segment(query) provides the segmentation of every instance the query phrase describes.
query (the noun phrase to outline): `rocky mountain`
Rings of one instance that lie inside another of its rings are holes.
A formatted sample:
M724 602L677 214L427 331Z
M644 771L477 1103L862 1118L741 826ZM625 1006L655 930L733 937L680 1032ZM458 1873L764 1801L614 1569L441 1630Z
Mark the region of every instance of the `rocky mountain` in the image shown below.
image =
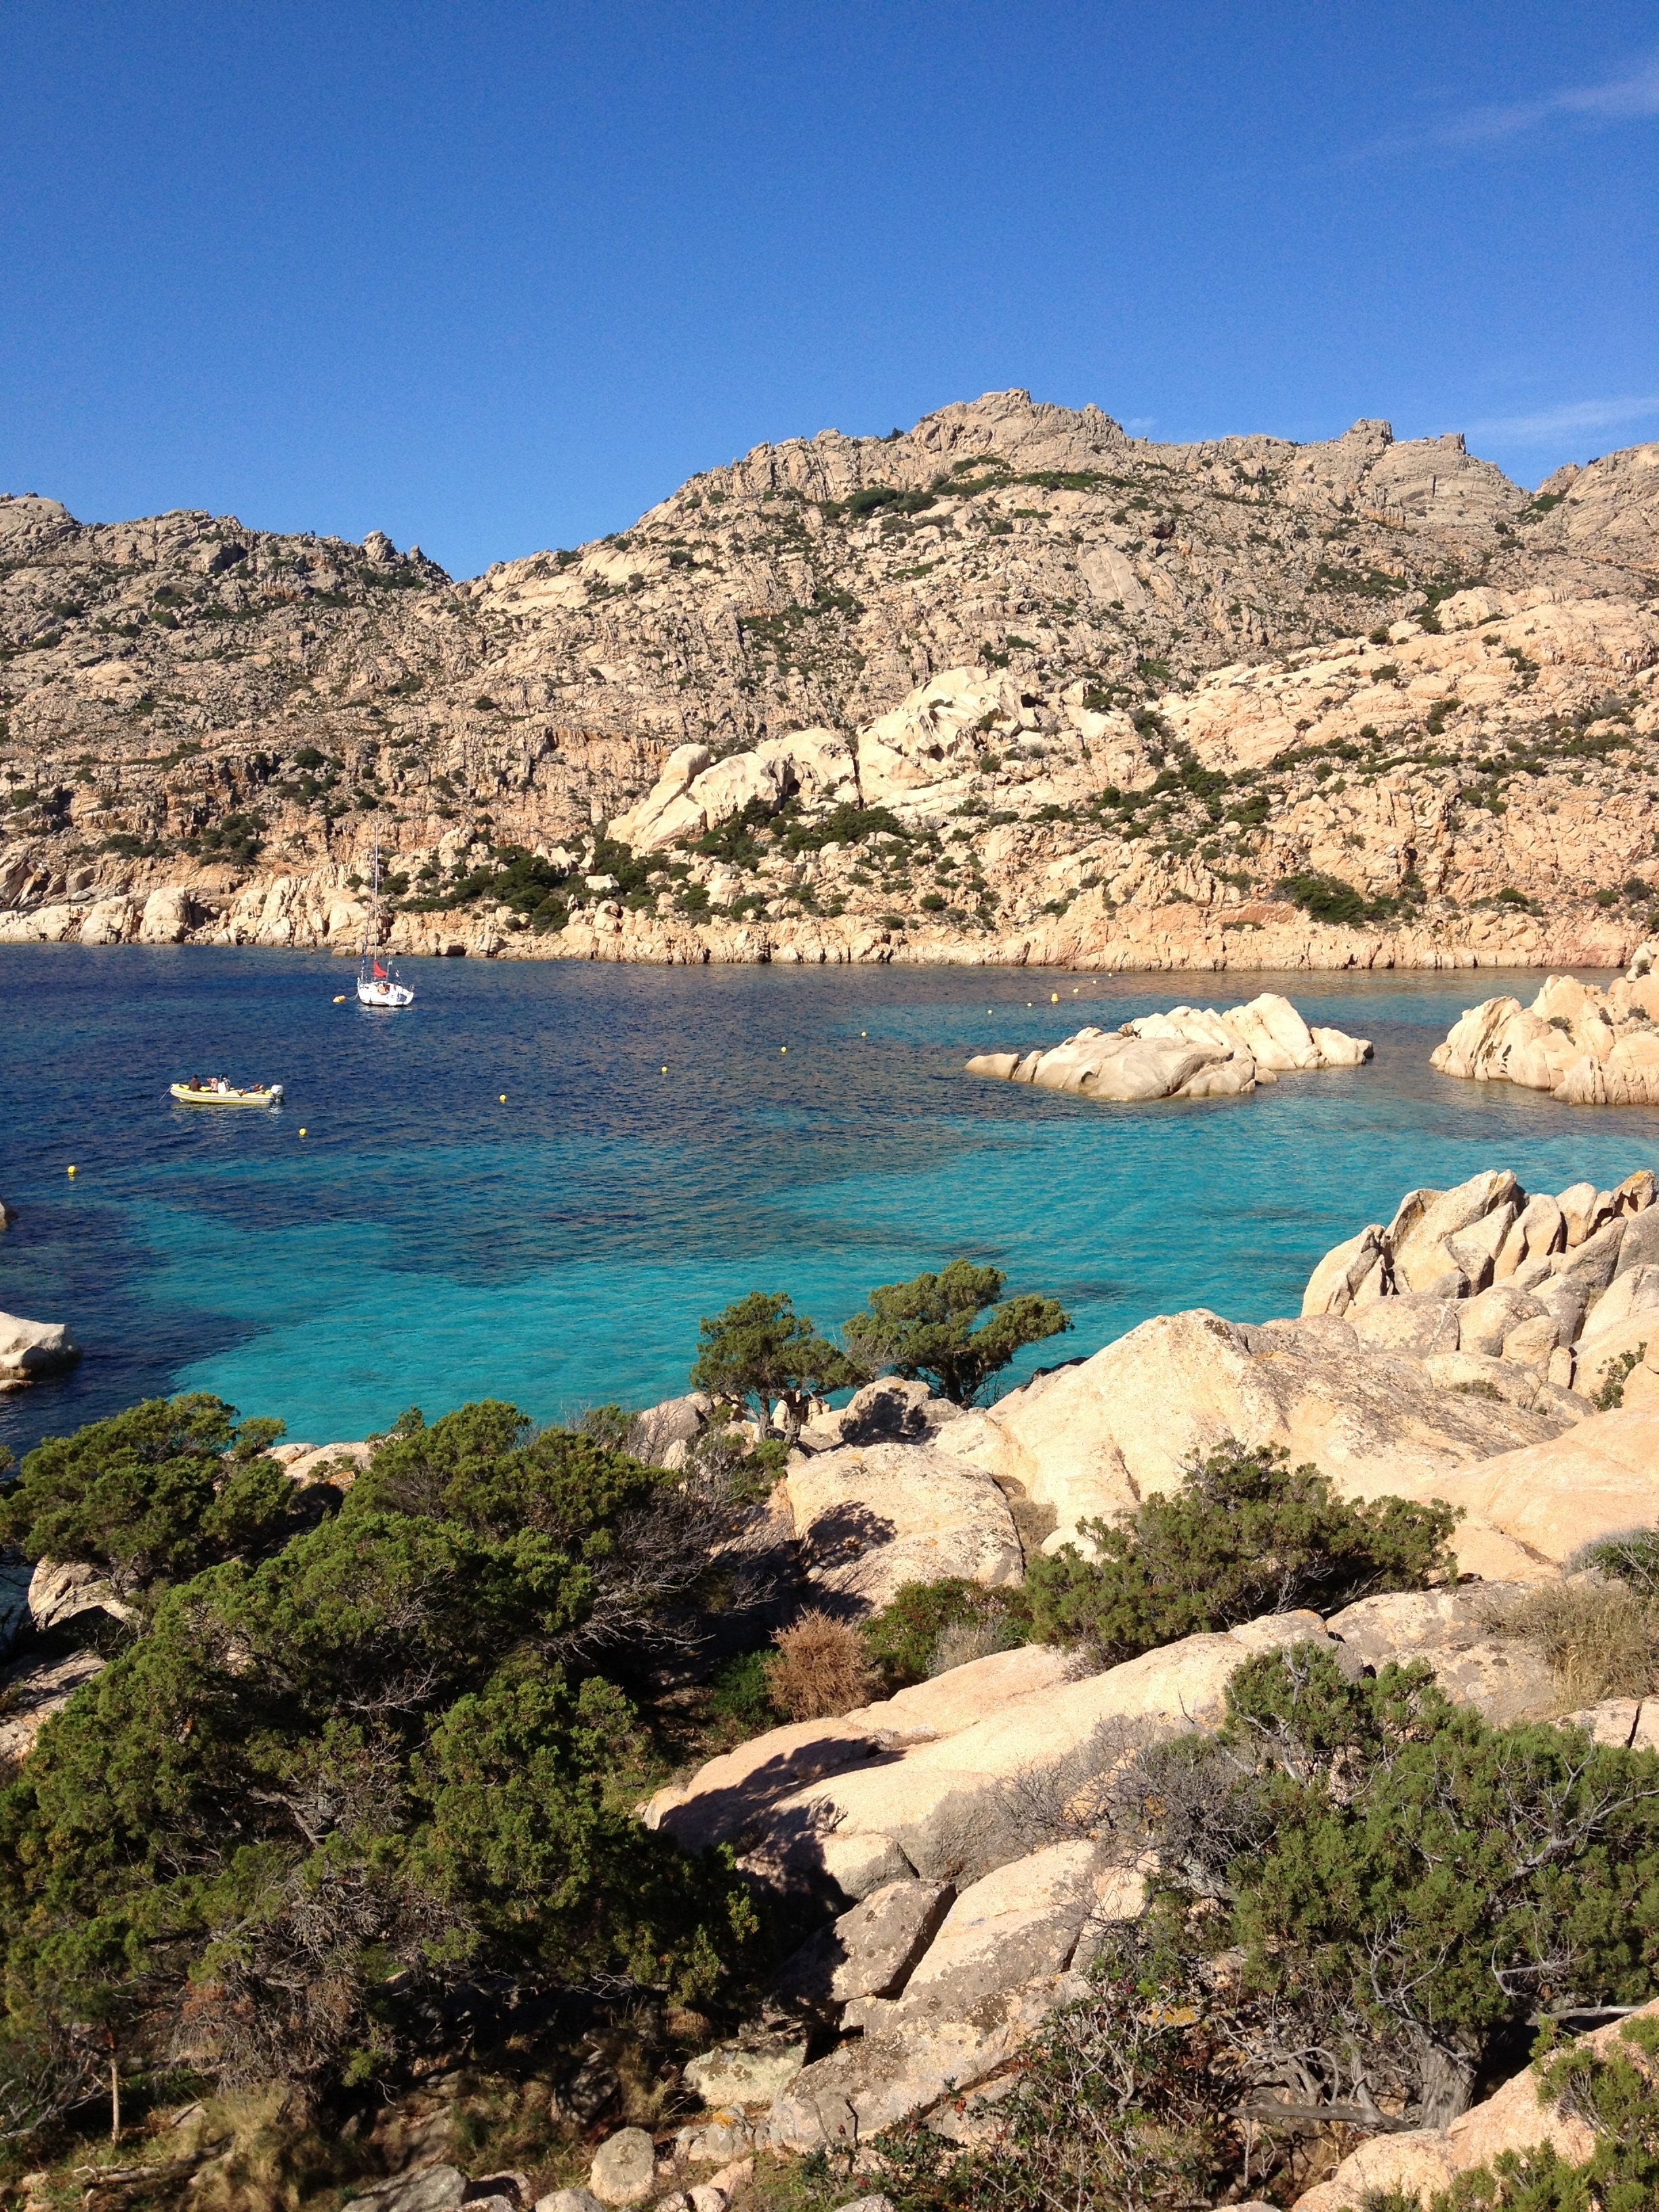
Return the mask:
M1164 447L1016 391L945 408L890 438L792 440L696 477L623 533L453 581L415 548L264 533L198 513L94 526L34 494L0 501L0 936L346 943L359 934L367 854L377 834L408 949L655 959L935 957L1206 967L1446 961L1621 962L1652 925L1659 446L1562 471L1531 495L1453 438L1397 443L1381 422L1308 447L1260 436Z

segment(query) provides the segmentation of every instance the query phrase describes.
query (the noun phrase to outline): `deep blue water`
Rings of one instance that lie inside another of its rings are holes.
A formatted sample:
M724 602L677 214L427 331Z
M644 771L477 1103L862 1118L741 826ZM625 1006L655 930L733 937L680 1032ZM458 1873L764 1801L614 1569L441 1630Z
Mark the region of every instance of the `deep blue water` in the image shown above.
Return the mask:
M1659 1111L1571 1109L1530 1093L1437 1078L1427 1055L1462 1007L1506 989L1530 1000L1535 975L1083 978L1008 970L640 969L571 963L409 963L418 1005L393 1017L331 1003L353 970L326 957L189 948L0 948L0 1192L22 1215L0 1242L0 1309L73 1323L88 1354L70 1378L0 1400L0 1438L16 1450L158 1391L208 1388L314 1442L361 1435L416 1403L431 1417L472 1395L506 1396L542 1420L611 1401L639 1406L684 1387L700 1317L750 1289L787 1289L822 1327L842 1322L870 1288L966 1253L1066 1304L1077 1333L1028 1355L1024 1366L1097 1348L1152 1313L1203 1304L1239 1320L1294 1311L1313 1261L1416 1184L1447 1185L1484 1166L1510 1166L1530 1188L1615 1180L1659 1158ZM1377 1058L1360 1072L1295 1077L1246 1100L1097 1106L963 1076L969 1051L1053 1042L1085 1019L1104 1025L1178 1001L1231 1005L1262 988L1284 988L1310 1018L1372 1036ZM212 1114L172 1106L168 1081L218 1072L287 1084L281 1114Z

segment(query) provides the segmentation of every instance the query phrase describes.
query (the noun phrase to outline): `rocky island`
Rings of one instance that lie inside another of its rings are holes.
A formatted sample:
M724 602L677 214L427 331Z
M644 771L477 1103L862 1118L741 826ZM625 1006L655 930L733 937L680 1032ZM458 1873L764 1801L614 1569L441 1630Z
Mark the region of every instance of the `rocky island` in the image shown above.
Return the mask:
M1371 1043L1325 1026L1310 1030L1288 1000L1266 993L1247 1005L1219 1013L1183 1006L1126 1022L1113 1034L1087 1026L1047 1052L985 1054L969 1060L965 1072L1081 1096L1119 1101L1245 1096L1285 1072L1358 1066L1371 1056Z

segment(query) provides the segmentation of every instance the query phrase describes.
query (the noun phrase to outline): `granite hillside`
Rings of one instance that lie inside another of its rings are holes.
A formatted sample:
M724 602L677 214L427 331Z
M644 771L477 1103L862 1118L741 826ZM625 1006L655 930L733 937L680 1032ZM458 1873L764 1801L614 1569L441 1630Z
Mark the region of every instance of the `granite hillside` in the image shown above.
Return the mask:
M0 936L342 945L360 934L367 853L378 833L405 949L661 960L936 958L1161 966L1621 963L1654 926L1659 447L1613 454L1524 491L1454 438L1400 442L1377 421L1311 446L1254 435L1177 447L1132 439L1098 410L1066 410L1012 392L942 409L903 434L789 441L695 477L625 532L453 581L416 548L262 532L196 512L88 526L34 494L0 500Z

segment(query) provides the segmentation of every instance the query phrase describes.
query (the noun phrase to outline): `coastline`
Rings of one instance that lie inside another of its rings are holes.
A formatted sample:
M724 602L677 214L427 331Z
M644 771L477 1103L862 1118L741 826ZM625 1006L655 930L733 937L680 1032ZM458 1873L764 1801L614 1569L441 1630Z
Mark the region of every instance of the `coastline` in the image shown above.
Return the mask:
M1451 927L1443 922L1389 929L1317 923L1286 902L1245 900L1204 908L1188 902L1114 911L1097 891L1079 896L1064 915L999 931L968 931L922 924L892 928L861 917L809 915L692 921L600 901L573 911L563 930L538 933L504 912L466 910L394 915L386 943L395 957L595 961L647 965L857 965L1085 969L1102 973L1275 973L1513 969L1542 971L1625 969L1647 934L1634 920L1590 911L1549 923L1530 915L1486 911ZM0 948L16 944L243 945L358 957L364 910L343 884L322 876L259 878L230 895L173 884L150 892L0 912Z

